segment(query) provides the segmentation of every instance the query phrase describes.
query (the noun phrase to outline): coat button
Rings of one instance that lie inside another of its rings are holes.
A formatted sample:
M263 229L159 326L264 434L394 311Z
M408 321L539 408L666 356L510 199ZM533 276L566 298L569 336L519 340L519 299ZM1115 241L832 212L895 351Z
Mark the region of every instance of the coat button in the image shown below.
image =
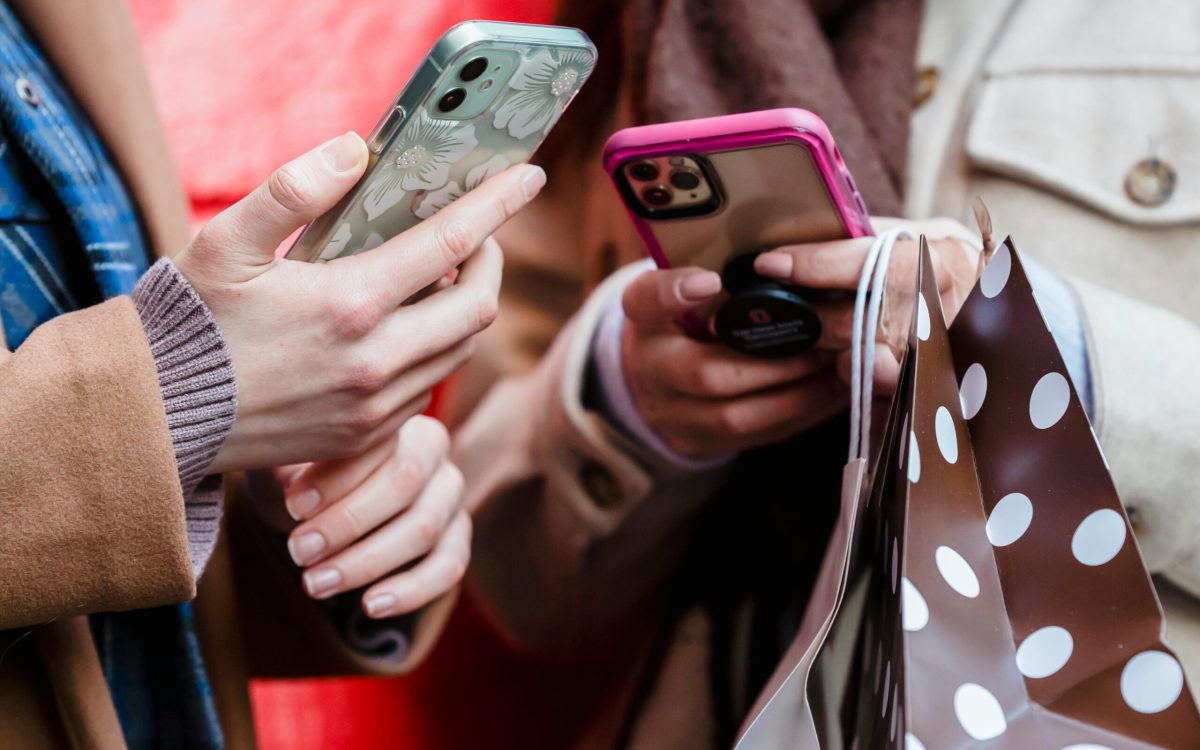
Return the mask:
M587 493L598 507L605 509L613 508L620 502L622 494L621 487L614 475L607 469L595 462L587 462L581 466L579 473L580 481Z
M939 68L932 66L927 66L918 70L914 94L913 103L913 107L919 107L931 98L937 91L940 77Z
M41 102L40 97L30 81L26 78L22 77L15 80L14 85L19 97L28 104L34 107L38 107Z
M1177 179L1176 170L1169 164L1154 157L1143 160L1134 165L1127 174L1124 186L1127 194L1135 203L1149 207L1162 205L1171 198L1175 190Z

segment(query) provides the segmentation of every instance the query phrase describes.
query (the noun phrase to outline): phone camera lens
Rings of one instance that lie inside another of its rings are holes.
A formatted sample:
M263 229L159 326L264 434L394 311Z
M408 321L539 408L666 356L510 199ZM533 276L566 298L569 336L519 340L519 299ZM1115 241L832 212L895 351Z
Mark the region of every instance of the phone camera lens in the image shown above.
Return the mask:
M672 172L670 176L670 183L675 187L681 190L692 190L699 186L701 181L700 177L694 171L688 170L678 170Z
M447 113L453 111L462 104L466 97L466 91L461 88L455 88L446 92L438 102L437 107L440 112Z
M641 181L650 181L656 179L659 174L659 167L653 160L643 160L632 165L629 171L630 175L636 180Z
M669 205L673 199L673 195L670 189L663 185L653 185L643 190L641 195L646 204L657 207L663 207Z
M487 69L489 63L487 58L481 57L473 59L469 62L461 69L459 77L462 81L469 82L479 78Z

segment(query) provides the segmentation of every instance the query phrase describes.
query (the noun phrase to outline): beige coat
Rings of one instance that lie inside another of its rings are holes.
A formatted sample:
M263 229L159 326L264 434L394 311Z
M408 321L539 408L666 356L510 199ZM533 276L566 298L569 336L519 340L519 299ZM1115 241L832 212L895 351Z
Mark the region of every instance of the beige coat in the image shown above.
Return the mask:
M921 64L937 69L935 91L913 115L907 213L910 217L949 216L971 226L969 198L983 195L1001 235L1012 233L1021 248L1071 278L1085 312L1098 433L1168 608L1170 635L1194 681L1200 677L1200 608L1179 589L1200 593L1200 486L1190 473L1200 462L1200 311L1200 142L1200 6L1185 0L1057 0L1053 2L928 0L919 53ZM585 661L635 659L655 630L656 603L686 541L686 527L721 476L680 473L633 446L582 405L589 344L603 309L618 296L623 279L615 277L585 297L598 271L641 258L642 251L593 158L576 173L561 169L550 177L552 189L501 238L508 256L503 313L485 341L457 397L457 459L464 468L477 517L476 552L467 590L500 633L518 648ZM686 616L633 735L634 747L700 747L709 741L703 616ZM1157 208L1138 205L1124 191L1125 174L1152 153L1174 166L1179 178L1173 195ZM594 747L608 744L627 702L616 694L587 736Z
M132 300L124 297L45 323L14 354L0 346L0 695L0 748L119 748L125 744L84 614L180 603L197 594L188 549L181 491L154 362ZM280 551L280 543L247 507L235 478L229 478L234 490L227 505L227 536L212 557L196 603L197 628L229 748L253 747L254 739L246 687L249 670L267 674L371 672L393 674L408 670L429 650L453 600L450 596L418 618L410 652L405 659L367 659L347 647L328 619L301 591L297 571ZM105 140L141 208L152 242L161 255L180 250L187 238L186 208L154 110L125 0L24 0L12 3L38 37Z

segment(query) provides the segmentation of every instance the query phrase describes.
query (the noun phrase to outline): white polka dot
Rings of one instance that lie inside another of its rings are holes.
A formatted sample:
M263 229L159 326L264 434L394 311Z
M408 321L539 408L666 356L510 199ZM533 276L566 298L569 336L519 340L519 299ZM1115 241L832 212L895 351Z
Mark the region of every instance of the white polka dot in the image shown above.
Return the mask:
M1161 651L1151 650L1140 653L1129 660L1123 670L1120 683L1122 696L1127 704L1136 711L1148 714L1161 712L1175 703L1181 693L1184 682L1183 671L1178 661L1170 655Z
M974 363L965 371L960 388L960 400L964 418L971 419L978 413L984 401L987 389L987 376L982 364Z
M929 611L926 601L914 584L906 577L901 578L901 604L902 626L905 631L915 632L924 628L929 620Z
M1107 563L1115 557L1123 547L1127 532L1126 522L1120 513L1111 509L1101 509L1090 514L1079 525L1073 535L1071 545L1072 553L1079 562L1091 566L1097 566Z
M1010 545L1023 535L1031 523L1033 511L1031 502L1027 496L1021 493L1010 493L997 502L986 524L986 531L989 541L998 547Z
M1073 651L1073 638L1067 630L1058 626L1047 626L1031 633L1017 649L1016 662L1019 670L1024 676L1035 679L1045 678L1058 672L1068 661Z
M915 432L910 431L908 466L908 478L911 483L915 483L919 481L921 470L920 452Z
M986 689L976 683L966 683L956 690L954 696L954 708L957 719L967 734L977 741L988 740L999 736L1006 731L1007 725L1003 710L998 700Z
M924 745L912 732L906 732L905 737L905 750L926 750Z
M929 309L923 294L918 293L918 298L917 321L917 335L920 340L928 340L931 330L931 321Z
M949 410L944 406L939 406L935 416L935 432L938 446L941 453L947 462L953 464L957 461L959 449L958 444L958 438L953 418Z
M1046 429L1057 423L1066 412L1070 399L1070 389L1066 379L1062 374L1054 372L1044 375L1035 386L1030 397L1029 414L1033 425L1039 429Z
M949 546L939 546L935 552L935 560L937 568L948 585L961 595L973 599L979 595L980 589L978 580L974 572L964 558Z
M981 275L979 283L981 291L986 298L993 298L1002 292L1008 280L1010 274L1012 261L1007 245L1001 245L997 250Z
M1084 743L1082 744L1075 744L1062 748L1062 750L1114 750L1111 747L1092 743Z

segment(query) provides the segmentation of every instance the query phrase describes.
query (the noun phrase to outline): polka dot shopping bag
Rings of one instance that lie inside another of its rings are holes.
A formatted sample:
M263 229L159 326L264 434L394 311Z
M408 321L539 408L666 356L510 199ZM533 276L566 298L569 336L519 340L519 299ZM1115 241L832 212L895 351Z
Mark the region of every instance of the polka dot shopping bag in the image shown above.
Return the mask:
M874 461L854 447L845 473L841 513L802 627L741 731L736 750L876 748L935 750L966 748L1077 750L1200 748L1200 716L1178 660L1165 641L1162 610L1097 441L1040 310L1011 238L998 248L951 328L946 328L928 251L922 239L921 266L900 382ZM882 285L892 238L884 234L872 249L856 305L862 307L869 276ZM861 373L870 373L869 361L854 380L855 419L866 422ZM856 333L873 342L876 299L863 334L856 315ZM864 445L870 437L868 423L857 425Z

